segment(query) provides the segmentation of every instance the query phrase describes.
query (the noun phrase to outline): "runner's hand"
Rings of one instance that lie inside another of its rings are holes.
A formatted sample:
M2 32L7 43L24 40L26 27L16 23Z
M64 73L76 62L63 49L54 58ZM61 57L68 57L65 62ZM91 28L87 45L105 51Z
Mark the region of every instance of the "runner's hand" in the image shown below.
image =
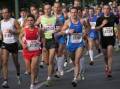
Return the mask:
M46 52L47 51L45 47L42 48L43 52Z
M22 43L22 45L23 49L27 49L27 45L24 43Z
M102 26L102 27L106 25L108 22L106 19L104 21L103 19Z
M68 33L69 34L70 34L74 33L74 29L70 29Z

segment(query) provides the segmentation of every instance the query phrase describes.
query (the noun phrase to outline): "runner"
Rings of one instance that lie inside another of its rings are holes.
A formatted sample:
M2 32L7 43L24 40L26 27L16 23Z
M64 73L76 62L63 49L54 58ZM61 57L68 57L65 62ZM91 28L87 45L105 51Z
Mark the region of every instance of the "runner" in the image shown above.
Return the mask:
M85 78L85 61L84 54L83 56L80 60L80 73L79 78L80 80L84 80ZM82 13L82 8L81 7L77 7L78 11L78 16L80 19L84 19L85 23L85 24L89 24L90 25L89 21L88 20L83 18ZM84 42L85 42L87 38L87 33L85 37L84 35ZM85 29L83 25L83 27L83 32Z
M30 9L30 13L35 17L35 21L39 18L39 14L37 5L35 4L31 4Z
M78 16L78 11L76 7L72 7L70 11L70 16L71 16L69 20L67 21L66 22L63 27L61 33L58 34L66 34L68 35L67 42L67 47L70 54L71 59L72 58L74 66L74 78L72 82L72 84L75 88L77 85L78 78L80 71L80 59L81 59L83 55L84 45L85 47L83 40L85 34L86 36L86 34L90 28L88 27L91 27L87 24L86 26L84 21L83 19L79 19ZM82 29L83 25L85 25L85 29L86 29L83 33ZM69 30L66 29L70 28L69 29Z
M105 63L105 72L107 77L112 77L112 65L113 57L112 59L113 55L113 49L115 42L115 37L114 26L115 22L117 25L119 22L117 18L112 14L110 14L110 10L111 10L109 5L104 5L103 10L104 15L99 17L97 20L96 25L97 26L96 29L98 31L100 31L101 39L100 38L102 48L103 50L104 57Z
M51 14L52 6L48 3L47 2L44 6L44 15L39 18L36 23L36 25L41 24L42 29L44 34L43 49L44 57L46 60L43 61L47 64L48 64L48 77L46 82L46 86L50 86L51 84L51 78L53 74L54 68L54 60L56 48L57 47L54 36L56 22L56 18L55 16Z
M37 78L39 70L38 71L39 63L39 57L41 54L41 45L40 38L41 34L40 36L40 32L39 28L34 26L35 20L34 16L33 15L29 15L27 16L27 20L28 26L24 28L23 29L23 30L20 35L19 38L21 45L22 43L23 51L23 56L24 58L30 66L29 67L31 75L31 82L30 89L35 89L35 82Z
M26 19L27 15L27 13L26 9L22 8L21 7L20 15L20 19L19 17L18 21L21 27L24 27L24 23Z
M99 46L99 35L98 34L97 31L95 31L96 21L97 20L97 16L96 15L94 15L95 13L94 13L94 8L89 8L89 18L88 18L91 26L91 29L88 36L89 56L90 56L90 59L91 61L90 61L90 65L93 65L94 64L94 59L93 58L94 58L93 48L95 46L96 43L98 47L97 48L98 49L98 53L101 53L101 51ZM98 43L98 44L97 43Z
M19 23L21 28L20 30L21 32L23 28L27 26L27 20L26 19L28 14L26 9L22 8L21 9L20 16L21 16L18 20ZM25 60L24 59L26 68L25 71L24 75L25 74L26 75L30 75L30 70L29 66L30 66L28 62ZM22 49L22 46L19 42L19 50Z
M1 28L0 29L0 73L1 75L2 67L2 60L1 55L1 51L2 39L2 35ZM1 22L0 25L1 26ZM0 19L0 21L1 21L1 20Z
M64 51L65 47L65 36L60 36L56 38L56 40L58 44L58 49L57 50L58 52L56 56L58 57L56 58L58 71L56 77L59 77L61 74L61 77L64 73L63 69L65 60L64 57L64 53L65 49ZM54 5L54 15L55 15L57 19L56 27L60 32L60 30L64 24L65 20L64 16L62 12L62 6L60 2L55 2Z
M3 42L1 47L2 49L2 63L3 73L4 83L3 81L2 85L4 88L8 88L9 87L8 84L8 65L9 55L11 52L12 56L16 69L17 73L17 77L20 83L20 65L18 61L18 49L17 36L19 33L20 26L19 26L18 22L14 19L10 17L10 12L8 8L3 8L2 10L3 20L1 22L1 30L3 37Z

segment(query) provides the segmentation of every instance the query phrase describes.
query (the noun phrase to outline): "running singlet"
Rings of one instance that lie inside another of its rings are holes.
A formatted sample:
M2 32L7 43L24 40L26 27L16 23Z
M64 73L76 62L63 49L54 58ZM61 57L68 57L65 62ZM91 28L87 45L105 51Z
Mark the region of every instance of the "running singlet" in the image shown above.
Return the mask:
M89 16L89 20L91 27L91 29L88 35L89 37L90 38L94 40L98 38L98 33L99 32L95 31L96 23L96 21L98 17L95 15L90 17Z
M42 16L41 19L41 23L45 31L44 36L45 34L45 39L53 39L53 34L55 30L56 21L56 17L54 16L53 16L49 18L44 17L46 16Z
M17 40L16 35L13 34L9 32L9 30L16 31L15 26L14 28L14 23L15 19L11 18L7 21L2 20L1 23L1 30L3 34L3 42L8 44L13 43L15 43Z
M29 28L25 28L24 30L25 34L24 40L25 39L24 41L27 47L27 50L30 51L39 51L41 48L40 44L41 46L40 38L38 30L39 30L36 26L33 31L29 30Z
M71 22L70 25L69 30L73 29L74 31L74 33L70 35L69 36L69 42L72 43L81 43L82 41L82 26L80 22L80 21L76 24L75 24Z
M68 31L69 30L74 30L74 33L70 35L67 36L67 48L69 52L74 52L79 48L84 47L84 43L82 37L82 31L83 27L81 23L80 22L79 20L77 24L75 24L71 22L70 23Z
M91 29L94 30L96 25L97 16L94 15L93 17L89 17L89 21L91 26Z

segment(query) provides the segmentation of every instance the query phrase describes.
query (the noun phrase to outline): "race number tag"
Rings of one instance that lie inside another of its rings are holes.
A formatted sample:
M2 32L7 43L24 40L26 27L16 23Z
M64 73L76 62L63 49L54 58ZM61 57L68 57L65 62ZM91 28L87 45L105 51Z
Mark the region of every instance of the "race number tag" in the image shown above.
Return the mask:
M114 35L113 31L113 27L104 27L103 30L103 36L113 36Z
M27 47L29 51L36 51L40 49L40 42L37 41L39 40L27 40Z
M97 22L90 22L91 28L91 29L95 29L96 23Z
M52 39L53 38L53 34L55 30L55 26L53 25L47 25L49 26L45 26L45 33L44 34L46 39Z
M71 44L72 43L80 43L82 40L82 34L80 33L73 33L70 37Z
M11 42L16 39L14 37L11 33L3 33L3 39L7 42Z
M55 30L55 26L53 25L47 25L49 26L45 26L45 31L54 31Z

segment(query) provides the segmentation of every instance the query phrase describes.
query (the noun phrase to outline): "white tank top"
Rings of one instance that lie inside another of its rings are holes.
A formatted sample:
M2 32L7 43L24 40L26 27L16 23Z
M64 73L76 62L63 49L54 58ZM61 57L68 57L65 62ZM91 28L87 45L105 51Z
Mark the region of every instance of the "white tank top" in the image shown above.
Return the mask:
M17 42L17 38L16 35L12 34L7 31L8 30L16 31L15 26L14 28L14 23L15 19L13 18L11 18L7 21L2 20L1 23L1 29L3 36L3 42L8 44Z

